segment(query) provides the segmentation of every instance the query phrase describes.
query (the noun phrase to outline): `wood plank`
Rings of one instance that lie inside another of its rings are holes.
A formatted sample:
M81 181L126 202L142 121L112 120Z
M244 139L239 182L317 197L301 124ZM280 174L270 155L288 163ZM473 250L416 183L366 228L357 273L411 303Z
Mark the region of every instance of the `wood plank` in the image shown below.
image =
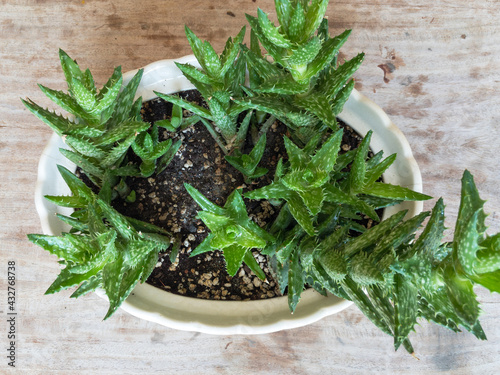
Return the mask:
M25 234L41 231L33 200L38 160L51 131L24 109L19 98L29 97L39 103L50 106L35 84L40 83L55 89L65 89L57 55L58 48L64 49L82 65L93 70L97 83L102 85L115 66L122 65L124 71L141 67L156 60L181 56L190 53L184 34L184 23L221 51L227 37L234 36L245 22L245 13L256 14L257 5L274 16L272 0L239 0L226 3L210 0L136 2L131 0L14 1L2 0L0 4L0 205L0 301L6 301L6 261L13 258L18 266L18 327L19 333L17 371L24 374L120 374L172 372L190 374L260 373L305 374L331 373L335 370L348 374L371 373L448 374L497 373L500 366L500 297L478 290L484 311L482 322L489 340L482 343L466 332L458 335L425 322L412 337L420 362L401 351L394 353L390 337L383 335L354 307L304 328L258 336L215 336L177 331L137 319L121 311L104 324L101 320L108 304L94 295L71 301L68 292L47 296L42 295L59 271L56 259L28 242ZM451 226L456 218L459 202L460 178L465 167L473 172L489 213L488 223L492 232L500 232L500 112L499 108L500 56L499 2L490 0L419 0L338 0L331 3L328 12L332 35L350 27L354 31L342 51L343 58L349 58L363 50L366 54L365 62L357 74L357 88L381 106L408 138L421 169L426 193L438 197L443 196L447 205L447 226ZM7 347L4 307L0 329L1 348ZM0 362L0 372L7 373L5 354ZM434 202L426 202L428 210Z

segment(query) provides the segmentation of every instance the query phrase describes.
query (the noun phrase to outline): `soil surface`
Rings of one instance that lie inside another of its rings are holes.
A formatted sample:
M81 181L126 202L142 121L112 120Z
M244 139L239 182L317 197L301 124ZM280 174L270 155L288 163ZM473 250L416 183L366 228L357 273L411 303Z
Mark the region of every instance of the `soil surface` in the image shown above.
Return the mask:
M265 257L255 252L254 255L267 276L267 281L262 281L244 264L233 278L227 274L224 258L220 250L189 257L191 251L207 237L209 231L202 221L196 218L199 207L185 190L183 183L190 183L210 200L219 206L223 206L227 198L235 188L245 187L244 192L272 183L276 166L280 158L287 159L283 138L287 131L286 126L276 120L267 133L267 148L259 166L270 170L267 174L247 185L241 173L225 161L224 155L203 124L199 122L179 133L172 133L160 127L160 135L162 139L172 138L174 142L178 139L182 139L182 145L167 168L160 175L155 174L149 178L127 178L127 185L136 192L136 200L132 203L117 199L112 203L116 209L126 215L155 224L173 233L180 244L180 250L174 262L170 262L170 249L165 253L160 253L157 266L146 282L159 288L178 294L205 299L238 300L271 298L281 294L269 271ZM279 210L266 201L245 200L250 218L262 227L273 220ZM153 123L159 120L170 118L172 105L159 98L143 103L142 114L144 120ZM344 128L343 151L358 147L362 138L346 125L341 123ZM198 92L191 89L180 94L188 100L204 104ZM242 153L247 153L254 147L249 135ZM185 111L185 116L189 116L189 112Z

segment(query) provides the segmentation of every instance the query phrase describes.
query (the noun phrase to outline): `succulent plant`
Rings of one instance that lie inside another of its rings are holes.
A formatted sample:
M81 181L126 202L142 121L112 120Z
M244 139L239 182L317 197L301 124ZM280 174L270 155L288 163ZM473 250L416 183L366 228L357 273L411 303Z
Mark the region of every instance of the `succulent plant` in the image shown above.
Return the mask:
M229 155L225 156L226 161L228 162L245 176L247 182L250 182L250 180L255 179L261 177L267 173L268 169L260 167L257 167L265 151L266 147L266 142L267 138L265 132L259 139L252 150L249 154L241 154L237 148L235 151L235 155Z
M390 199L393 204L406 200L424 200L432 197L402 187L376 182L395 159L395 154L376 165L373 159L368 167L366 161L369 142L371 133L366 136L355 154L350 173L347 177L343 176L337 181L332 177L340 148L343 130L338 130L327 139L321 147L313 154L318 138L313 138L302 150L289 139L285 137L285 145L288 156L288 162L286 167L281 161L276 171L276 180L271 184L244 194L249 199L281 199L286 201L291 214L309 236L314 236L316 231L314 227L314 219L322 210L324 202L348 205L352 210L365 214L374 220L380 221L375 209L380 207L374 207L361 198L357 198L358 193L370 197ZM391 204L385 200L384 205Z
M58 167L71 192L72 196L51 196L45 197L58 205L75 209L70 216L57 215L72 228L59 236L29 234L29 239L60 258L65 267L47 292L53 292L79 285L73 296L77 297L101 287L109 297L110 305L106 318L112 315L139 281L144 282L156 264L158 252L171 248L171 260L176 257L178 241L168 231L118 213L111 205L116 195L129 200L135 199L126 182L127 175L144 177L163 171L181 144L159 140L158 126L173 132L182 130L200 119L226 154L226 160L242 173L247 181L260 178L266 171L258 166L267 146L266 132L277 117L288 127L284 139L287 156L278 162L273 183L245 192L233 191L222 208L211 202L190 184L184 186L201 209L197 214L211 232L191 253L191 257L215 249L223 252L229 275L235 275L243 262L263 280L265 275L252 254L255 250L268 257L268 264L283 293L287 293L290 310L294 312L306 286L350 300L380 329L393 337L396 351L402 344L411 354L413 349L408 337L420 317L458 332L462 327L482 340L486 338L478 319L480 310L473 287L479 285L500 294L500 234L487 235L483 205L471 174L465 170L462 180L461 204L452 242L444 242L444 202L439 198L432 211L409 218L404 210L381 222L376 210L408 200L426 200L430 196L383 182L382 176L395 160L396 154L385 158L382 152L370 155L370 131L356 150L341 151L342 132L336 118L355 86L351 77L362 61L363 53L339 66L336 55L351 31L330 38L325 17L327 0L274 0L280 25L276 27L260 8L257 17L246 16L251 27L250 47L243 45L244 27L234 40L229 38L221 55L217 55L209 42L203 42L186 26L187 38L202 69L186 64L177 65L205 98L208 109L169 95L157 94L174 105L172 118L151 126L140 119L140 98L134 101L142 70L123 88L120 68L116 69L106 84L98 93L90 71L82 72L76 63L61 50L60 57L69 90L67 94L40 86L46 95L75 118L69 119L46 110L29 100L24 101L26 107L62 137L73 150L60 150L65 156L79 166L98 188L97 194L67 169ZM265 199L274 205L279 214L263 229L250 219L243 197L250 199ZM242 154L243 146L252 137L254 147L249 154ZM181 107L192 111L196 116L183 118ZM362 219L369 219L377 225L361 225ZM272 59L268 60L261 52L261 45ZM249 75L248 88L244 82L246 68ZM133 150L140 162L128 157ZM418 236L421 226L428 217L428 222Z
M123 79L120 67L116 68L108 81L101 90L97 91L92 74L88 68L84 73L75 61L70 58L64 51L60 49L59 56L68 87L68 94L39 85L42 92L63 109L69 113L71 117L64 117L41 107L29 99L22 101L28 109L60 135L71 150L65 149L60 150L63 155L82 169L92 182L100 188L110 189L124 182L123 177L137 175L150 176L155 170L156 162L158 158L161 172L181 144L177 143L171 148L171 142L158 143L158 133L156 127L152 128L152 134L147 133L151 125L140 118L141 98L134 99L143 71L139 70L126 86L122 87ZM143 161L139 167L128 161L127 152L132 147ZM129 193L129 189L123 188L118 190Z
M189 43L196 58L202 69L202 71L189 64L177 64L178 67L205 99L208 109L193 103L184 100L174 95L166 95L162 93L156 93L160 98L189 110L204 119L212 121L217 127L225 142L221 143L223 150L230 149L235 141L239 131L243 133L239 137L244 139L246 135L246 129L238 127L238 115L247 109L231 100L235 96L240 96L242 92L241 86L244 82L246 67L245 60L240 53L239 45L243 40L245 32L244 26L234 39L229 38L221 55L218 55L208 41L201 41L186 25L185 30ZM203 122L210 130L213 136L218 137L208 121Z
M340 48L345 42L350 34L349 30L334 38L328 36L328 23L324 16L329 0L314 0L310 2L287 0L275 1L279 24L277 28L269 19L266 13L259 9L257 17L246 15L252 30L253 41L250 49L242 47L250 69L250 88L246 89L249 97L240 99L238 102L272 114L291 127L328 127L334 130L338 129L336 117L341 111L354 86L354 81L348 81L363 61L363 53L337 67L337 56ZM270 63L261 53L257 39L274 61Z
M71 296L75 298L86 294L98 288L104 289L111 305L104 319L112 315L127 297L138 282L144 282L151 273L158 260L158 252L166 250L170 245L170 233L158 227L124 216L110 206L109 202L98 196L77 177L64 167L57 167L72 193L72 196L51 196L46 198L59 205L76 209L70 217L59 215L57 216L72 227L71 232L57 236L33 234L28 235L28 239L53 254L58 256L65 267L45 294L51 294L75 286L80 286Z
M203 210L198 212L198 216L207 226L211 232L208 236L189 256L194 256L208 251L219 250L223 251L226 262L228 274L234 276L244 261L252 271L264 281L265 275L252 255L252 249L260 249L266 246L267 243L274 241L274 237L261 228L248 217L246 206L239 191L235 189L228 198L223 208L218 206L211 202L196 189L188 184L184 185L190 195Z

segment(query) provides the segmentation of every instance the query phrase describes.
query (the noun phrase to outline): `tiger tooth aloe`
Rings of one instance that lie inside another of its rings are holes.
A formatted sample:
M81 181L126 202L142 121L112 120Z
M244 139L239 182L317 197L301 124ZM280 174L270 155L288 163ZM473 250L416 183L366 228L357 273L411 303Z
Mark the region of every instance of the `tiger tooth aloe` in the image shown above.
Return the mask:
M196 189L188 184L184 185L190 195L203 210L198 212L198 216L207 226L211 232L208 236L191 254L191 256L214 250L222 250L226 261L228 274L234 276L244 261L254 273L262 279L265 279L265 275L253 257L251 250L252 248L260 249L264 248L268 242L274 241L274 237L260 227L248 217L247 210L239 190L234 190L228 198L223 208L218 206L211 202Z
M144 282L151 273L157 262L157 254L170 246L170 234L164 230L153 225L136 221L119 213L105 201L96 195L79 179L66 168L59 166L59 171L73 194L72 196L56 196L46 197L56 204L77 209L70 217L59 217L73 227L72 233L63 233L59 236L28 234L29 240L62 259L62 263L65 267L47 291L46 294L54 293L75 286L79 286L71 297L78 297L102 287L109 299L110 306L105 319L112 315L127 297L138 282Z
M277 281L282 292L287 292L290 311L295 312L306 285L324 295L328 292L352 301L383 332L393 337L395 350L402 346L412 354L413 348L409 336L420 319L434 322L456 332L465 329L480 339L487 339L478 319L481 311L474 290L476 284L500 294L500 233L487 235L483 205L471 174L465 170L462 180L461 202L452 242L444 241L444 202L439 198L432 210L409 218L404 210L380 222L376 210L408 200L427 200L429 196L383 182L382 176L395 160L396 154L384 158L382 151L371 157L369 150L372 133L368 132L357 149L340 153L341 134L336 118L354 87L352 76L363 60L363 53L339 65L338 52L350 34L349 30L333 38L329 36L325 15L327 0L274 0L279 26L275 26L265 12L259 9L256 17L246 15L251 28L249 48L243 44L244 27L234 39L229 38L221 55L217 55L209 42L203 42L186 26L186 35L202 70L187 64L177 66L206 99L208 109L169 95L157 94L174 105L171 119L159 121L152 127L140 118L141 99L133 100L142 74L141 69L124 88L120 67L116 69L102 89L97 90L90 70L82 71L66 53L60 50L60 60L68 85L68 94L39 86L49 98L72 115L72 119L53 113L28 100L23 101L27 108L59 134L71 148L61 150L62 154L80 167L99 189L97 194L63 166L58 168L71 192L71 196L46 196L54 204L75 209L71 216L57 215L71 229L59 236L29 234L30 240L60 258L64 268L46 293L78 286L72 297L78 297L99 288L104 289L111 303L105 318L112 315L138 282L144 282L156 264L158 252L169 250L172 262L179 252L181 238L153 225L122 215L110 203L118 195L130 202L135 198L125 182L128 176L146 177L164 170L180 146L180 142L160 141L157 128L162 127L172 132L181 131L200 119L225 153L226 159L249 180L259 178L265 171L257 166L268 146L266 134L276 117L287 126L285 145L287 156L277 163L273 183L243 193L235 189L223 207L215 205L190 184L184 186L201 209L197 214L210 230L208 237L190 253L191 257L214 249L223 251L229 275L234 275L244 262L261 280L266 277L253 255L253 250L267 256L270 271ZM279 213L264 229L251 220L242 196L252 199L266 199ZM242 153L246 141L252 138L254 148L248 155ZM364 217L377 223L372 227L359 224ZM129 161L128 152L135 152L140 162ZM182 108L190 110L195 116L183 118ZM246 68L249 76L248 88L245 82Z
M264 175L268 172L268 169L260 167L258 165L265 151L267 138L265 132L259 139L252 150L249 154L241 154L238 149L235 151L235 155L228 155L224 158L234 167L242 173L245 177L247 182L250 182L250 180L258 178Z
M152 136L147 132L151 124L142 121L140 116L141 98L134 100L143 71L139 70L126 86L122 87L123 79L120 67L116 68L108 81L101 90L97 90L90 70L83 71L64 51L60 50L59 54L62 68L68 85L68 93L53 90L40 85L42 92L74 118L72 119L57 115L29 100L22 100L28 109L60 135L71 150L61 149L63 155L80 167L96 186L101 188L108 184L115 186L124 181L122 177L140 174L148 176L155 172L156 160L168 153L170 146L168 142L157 143L157 129L153 128ZM129 163L126 155L131 146L143 160L140 168ZM168 156L160 160L163 169ZM175 147L169 152L176 151Z
M292 127L311 126L328 126L336 131L337 127L336 115L340 113L354 86L354 81L350 80L351 76L359 68L365 54L359 55L337 67L337 57L340 47L345 43L350 33L350 29L335 38L329 38L327 21L324 17L329 0L316 0L309 2L285 0L276 2L276 10L280 24L277 28L269 19L266 13L259 9L257 18L247 14L247 19L252 29L252 38L258 39L274 63L268 62L261 54L256 41L251 49L242 47L249 65L251 84L247 92L250 96L239 101L251 107L271 113Z
M202 69L202 71L189 64L176 64L182 72L197 89L206 101L208 109L193 103L184 100L174 95L166 95L162 93L156 93L160 98L189 110L202 118L213 122L218 128L224 139L224 145L230 149L238 134L238 115L247 108L234 102L233 97L242 95L241 85L244 84L246 67L244 56L240 54L240 43L242 43L245 32L244 26L234 39L229 38L221 55L218 55L208 41L202 41L186 26L185 31L190 45L194 54ZM204 124L210 129L212 125L205 120Z

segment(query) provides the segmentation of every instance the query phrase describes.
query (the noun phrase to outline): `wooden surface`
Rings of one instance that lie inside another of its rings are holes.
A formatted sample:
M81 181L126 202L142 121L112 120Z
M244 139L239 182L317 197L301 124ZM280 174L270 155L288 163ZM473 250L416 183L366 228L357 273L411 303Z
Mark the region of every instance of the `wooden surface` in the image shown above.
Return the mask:
M50 105L35 83L65 90L57 53L61 47L84 67L91 67L100 86L116 66L121 64L125 72L157 60L182 56L191 52L184 36L184 23L220 51L227 37L236 34L245 22L244 13L256 14L257 5L274 16L272 0L209 1L205 0L168 1L52 0L2 0L0 4L0 304L0 373L41 374L131 374L137 373L216 374L331 374L497 374L500 370L500 297L478 289L484 313L481 321L489 340L481 343L468 333L455 334L443 328L424 322L411 337L419 362L403 351L393 352L391 338L380 332L354 307L304 328L260 336L215 336L177 331L137 319L119 310L107 323L101 321L108 304L93 294L75 301L69 299L70 291L47 297L43 294L58 272L56 258L28 242L25 234L41 232L33 200L38 160L51 131L22 107L19 97L29 97L41 104ZM447 205L447 227L453 224L459 204L460 177L465 167L474 174L489 215L490 231L500 232L500 27L498 21L500 2L493 0L337 0L331 2L328 12L332 35L350 27L354 31L342 51L346 58L364 50L367 58L357 74L357 88L383 108L408 138L421 169L425 193L438 197L443 196ZM17 354L15 371L7 367L6 274L8 260L15 260L17 267ZM434 202L427 202L425 206L428 210Z

